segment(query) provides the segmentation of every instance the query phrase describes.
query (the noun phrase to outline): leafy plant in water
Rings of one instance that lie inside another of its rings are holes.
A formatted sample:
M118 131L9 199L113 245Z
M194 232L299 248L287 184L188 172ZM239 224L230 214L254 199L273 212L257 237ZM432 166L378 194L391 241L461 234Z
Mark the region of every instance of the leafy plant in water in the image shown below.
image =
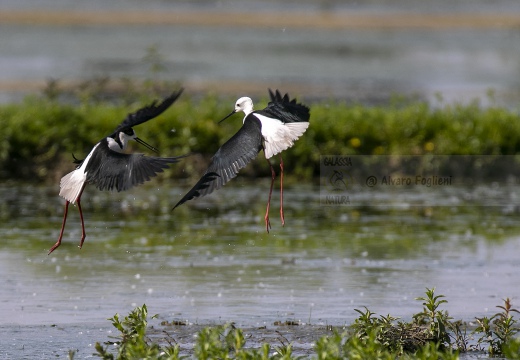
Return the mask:
M197 336L197 341L195 345L194 352L196 358L201 359L217 358L226 357L229 352L229 350L221 340L221 335L224 328L220 326L213 328L205 328L200 331Z
M329 336L325 336L317 340L314 348L317 359L406 359L458 359L458 352L453 350L450 345L449 330L455 342L455 348L461 351L467 351L468 338L461 321L451 322L447 312L439 309L442 304L447 302L442 295L435 296L434 289L427 289L426 296L416 299L423 302L422 312L414 315L412 322L403 322L390 315L378 316L365 307L364 311L355 309L359 314L350 331L342 333L335 331ZM293 355L292 344L280 333L280 346L273 347L266 342L256 349L245 349L246 339L242 331L231 324L205 328L198 333L193 356L198 359L226 359L247 360L260 359L265 360L298 359ZM168 341L169 346L163 347L146 339L147 316L148 312L145 304L135 309L127 316L121 320L118 314L111 318L112 324L120 333L118 340L112 344L117 346L117 354L110 353L108 349L96 342L97 356L106 359L127 359L140 358L164 360L169 359L181 359L179 346ZM494 355L501 354L510 359L520 359L520 340L512 338L519 332L512 314L518 311L512 307L510 300L506 298L503 305L497 306L502 310L490 318L477 319L480 326L473 332L483 334L478 341L479 347L470 349L482 350L481 346L488 345L488 351ZM75 355L71 352L69 358Z
M131 313L121 321L118 314L109 319L114 327L120 332L120 340L113 343L118 349L116 357L108 351L108 345L105 349L101 344L96 343L95 347L97 351L94 355L107 360L119 359L117 360L132 359L143 359L143 358L164 360L169 359L179 359L179 349L178 345L161 348L158 344L150 342L146 337L147 318L148 312L146 305L134 309Z
M453 341L453 347L459 351L464 352L468 351L469 335L468 337L466 324L459 320L456 321L451 321L447 323L450 333L450 335Z
M520 340L519 338L515 338L504 344L502 347L503 354L507 359L520 360Z
M361 315L354 321L352 328L356 331L356 336L361 337L366 336L373 328L377 327L377 320L375 316L376 314L372 312L366 307L364 312L358 309L353 309Z
M227 324L223 326L211 327L205 328L198 333L194 351L195 358L200 359L228 359L247 360L251 359L266 360L278 360L299 359L292 356L292 345L284 338L281 342L281 346L275 347L272 356L270 353L272 349L270 345L266 343L262 344L259 349L248 349L244 348L246 341L241 329L235 328L233 324Z
M503 345L504 344L512 340L513 337L518 333L520 329L514 327L515 323L518 321L514 319L512 314L513 312L520 313L517 309L512 308L511 300L507 297L504 301L504 305L498 306L497 307L504 310L494 315L495 335Z
M364 360L394 360L398 355L387 348L378 340L379 332L378 328L374 328L369 330L364 337L353 336L347 339L343 348L343 356L339 359ZM328 359L328 357L323 357L323 359Z
M419 297L415 299L423 302L423 312L414 315L414 319L420 324L426 324L429 328L429 334L434 342L444 345L450 345L450 337L447 331L447 326L452 318L449 316L447 311L439 310L440 305L448 302L444 299L445 295L439 295L435 296L435 288L430 289L426 288L426 297Z
M445 349L440 343L428 342L424 346L420 347L417 351L412 354L406 354L401 358L405 360L412 359L416 359L439 360L458 360L459 358L458 352L454 351L451 349Z
M440 349L450 349L450 337L447 329L451 326L449 317L447 312L439 310L440 306L448 301L443 299L443 295L435 295L434 289L426 289L426 296L417 298L417 300L423 301L423 308L421 312L413 316L413 322L407 322L399 321L396 323L397 318L390 315L378 317L365 307L365 311L355 309L360 315L355 321L352 327L354 331L354 336L364 342L369 341L371 336L375 336L376 341L386 348L399 354L412 353L432 343Z
M334 359L338 359L342 358L345 334L341 334L335 330L331 336L325 336L317 340L314 349L316 353L318 360Z
M494 355L503 354L505 346L510 351L515 345L513 341L513 338L520 330L519 328L514 326L517 322L517 320L513 318L512 312L520 313L518 310L513 308L510 299L508 298L503 300L505 305L496 306L503 310L497 313L490 318L486 317L476 318L478 326L473 332L481 335L477 342L480 347L487 346L487 350L489 354ZM506 346L511 343L508 347Z
M394 327L393 322L398 319L389 315L385 317L381 316L376 318L375 314L365 307L365 312L355 309L360 315L355 321L352 327L355 331L354 336L364 341L370 340L370 337L375 335L378 342L382 345L392 349L401 348L394 338L390 335L393 331Z

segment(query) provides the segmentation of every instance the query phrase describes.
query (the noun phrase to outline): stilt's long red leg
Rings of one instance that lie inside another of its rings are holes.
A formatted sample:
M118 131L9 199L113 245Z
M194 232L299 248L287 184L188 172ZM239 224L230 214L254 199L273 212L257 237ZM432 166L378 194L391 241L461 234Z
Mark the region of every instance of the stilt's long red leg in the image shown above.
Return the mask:
M82 234L79 247L81 249L84 242L86 236L84 224L84 221L81 207L80 200L81 194L78 198L77 202L80 215L82 231Z
M61 245L62 238L64 231L65 226L68 212L69 201L66 201L65 205L63 221L62 220L62 225L60 233L58 240L51 248L48 253L48 255L50 254L57 248Z
M283 160L281 154L280 156L280 171L281 169L280 176L280 213L282 225L283 227L285 224L283 207L283 185L284 167Z
M276 175L273 167L269 159L266 159L271 169L272 177L271 186L270 184L270 189L267 206L265 218L266 229L268 233L271 226L269 219L269 213L271 197L273 188L274 182Z
M68 207L70 203L67 199L65 206L64 215L64 216L60 233L58 241L54 244L52 248L49 250L48 255L50 254L57 248L61 245L61 243L63 235L67 217L68 211ZM83 244L85 237L86 237L84 225L84 221L81 207L80 203L80 199L86 184L84 183L82 186L81 190L77 199L78 207L80 214L82 230L82 235L79 247L81 248Z

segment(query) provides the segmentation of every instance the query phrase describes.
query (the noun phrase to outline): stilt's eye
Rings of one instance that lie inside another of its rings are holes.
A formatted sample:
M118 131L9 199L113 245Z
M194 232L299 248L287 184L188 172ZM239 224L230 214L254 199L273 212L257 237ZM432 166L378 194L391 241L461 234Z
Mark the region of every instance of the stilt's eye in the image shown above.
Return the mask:
M133 136L134 134L134 132L132 128L125 130L124 133L129 136Z

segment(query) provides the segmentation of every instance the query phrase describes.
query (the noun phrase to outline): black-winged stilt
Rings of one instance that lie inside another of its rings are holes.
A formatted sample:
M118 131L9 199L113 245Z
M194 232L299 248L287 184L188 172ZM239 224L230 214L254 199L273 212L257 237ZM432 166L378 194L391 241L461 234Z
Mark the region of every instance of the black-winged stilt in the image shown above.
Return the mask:
M169 164L174 163L184 156L163 158L146 156L142 154L127 154L123 153L127 146L129 140L133 140L153 151L158 153L158 150L137 137L132 127L150 120L158 116L171 106L183 91L182 89L166 98L158 105L154 102L150 105L128 115L112 134L98 142L84 160L74 160L78 164L75 170L62 177L60 184L60 190L59 195L66 199L63 221L59 237L48 253L52 253L61 243L66 222L69 203L77 203L81 220L82 234L79 246L81 248L86 236L82 211L80 201L81 196L86 184L93 184L100 190L113 190L122 191L143 183L167 168Z
M294 142L305 132L309 125L310 112L308 107L290 99L288 94L282 96L278 90L274 93L269 89L271 100L263 110L253 111L253 101L248 97L242 97L237 100L233 111L221 121L221 122L237 112L244 111L243 127L232 137L215 153L208 168L202 177L190 191L177 203L173 209L192 199L207 195L220 188L237 175L238 171L247 165L263 149L271 170L272 178L265 217L266 231L270 230L269 212L271 196L276 173L269 159L273 156L293 146ZM280 213L282 225L285 224L283 208L283 160L280 154Z

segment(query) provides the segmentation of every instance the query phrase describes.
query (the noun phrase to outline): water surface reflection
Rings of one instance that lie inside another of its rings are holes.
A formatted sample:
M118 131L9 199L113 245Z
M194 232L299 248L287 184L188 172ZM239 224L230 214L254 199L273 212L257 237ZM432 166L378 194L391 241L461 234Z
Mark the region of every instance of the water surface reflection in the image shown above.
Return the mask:
M272 233L265 233L263 215L269 181L250 184L238 182L171 214L171 207L186 189L146 186L121 194L100 193L93 188L87 188L83 204L86 221L87 238L82 251L77 248L81 230L77 210L71 207L63 245L49 257L46 250L54 244L60 228L63 204L55 188L7 185L0 187L3 240L0 245L0 267L2 275L0 318L12 327L48 326L52 324L71 326L82 324L98 340L105 339L97 334L109 325L105 320L116 312L124 313L144 303L162 319L206 323L233 321L242 326L271 325L274 321L291 319L308 323L340 325L351 322L356 316L354 309L366 306L377 313L408 317L421 306L414 298L423 294L426 287L436 287L438 292L447 296L450 315L467 320L493 312L503 297L520 297L517 255L520 243L517 213L501 207L465 206L395 207L390 205L330 207L320 205L318 186L289 185L286 192L286 227L281 227L276 207L271 208Z

